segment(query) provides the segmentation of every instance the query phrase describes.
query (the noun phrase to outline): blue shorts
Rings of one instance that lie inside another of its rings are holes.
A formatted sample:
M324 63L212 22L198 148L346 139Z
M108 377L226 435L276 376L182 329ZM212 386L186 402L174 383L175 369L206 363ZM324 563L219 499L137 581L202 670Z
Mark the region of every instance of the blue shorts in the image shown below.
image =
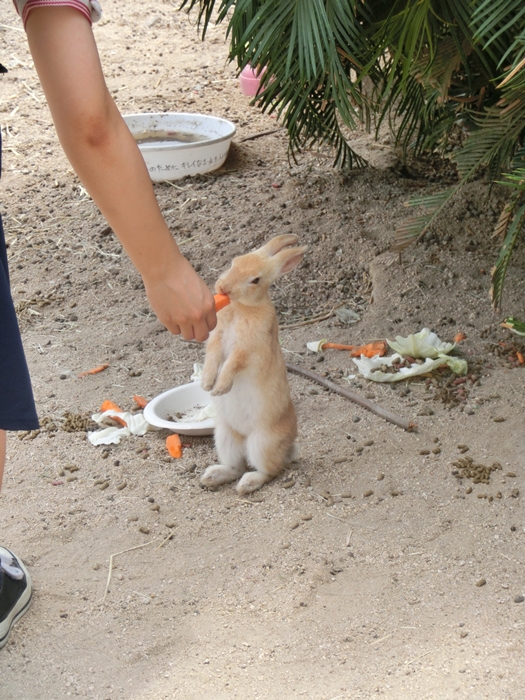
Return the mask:
M29 374L25 358L19 329L10 290L6 248L2 220L0 215L0 430L31 430L39 427ZM1 168L1 134L0 136L0 170Z

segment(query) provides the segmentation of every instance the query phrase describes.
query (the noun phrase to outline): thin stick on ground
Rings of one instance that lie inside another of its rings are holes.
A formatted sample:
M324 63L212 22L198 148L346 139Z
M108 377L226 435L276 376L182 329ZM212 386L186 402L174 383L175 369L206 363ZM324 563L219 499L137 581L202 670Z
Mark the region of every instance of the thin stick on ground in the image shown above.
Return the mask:
M305 377L354 402L390 422L408 431L414 431L418 428L416 424L398 416L366 399L310 371L289 363L285 363L288 371Z
M166 538L156 547L154 551L156 551L160 549L165 543L173 538L174 533L172 532L170 532Z
M138 549L148 546L157 540L151 540L149 542L129 548L113 554L110 557L108 576L107 580L106 587L102 601L103 603L105 600L108 592L112 574L113 566L113 562L114 558L122 554Z
M294 329L305 326L313 324L317 322L329 319L330 317L334 315L336 309L344 305L345 301L333 307L330 311L311 317L306 318L301 321L287 325L281 325L279 330L290 329Z
M283 127L275 128L260 132L240 138L237 142L243 142L256 139L264 136L269 135L283 131Z

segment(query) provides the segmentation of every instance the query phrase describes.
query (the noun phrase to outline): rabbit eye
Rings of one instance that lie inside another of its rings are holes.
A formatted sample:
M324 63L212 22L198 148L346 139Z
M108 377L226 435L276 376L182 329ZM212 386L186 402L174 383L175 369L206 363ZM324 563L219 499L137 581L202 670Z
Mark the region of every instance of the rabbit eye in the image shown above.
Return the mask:
M252 280L251 279L251 284L258 284L260 280L260 277L257 277Z

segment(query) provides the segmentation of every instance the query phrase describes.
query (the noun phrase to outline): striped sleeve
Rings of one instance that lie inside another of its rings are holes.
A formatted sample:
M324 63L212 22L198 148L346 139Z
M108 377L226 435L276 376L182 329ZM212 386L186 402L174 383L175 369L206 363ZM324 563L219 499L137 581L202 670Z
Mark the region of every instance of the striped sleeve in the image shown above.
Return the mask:
M102 14L102 10L98 0L13 0L16 9L22 20L25 28L28 16L32 9L39 7L49 7L64 6L73 8L81 12L91 24L99 20Z

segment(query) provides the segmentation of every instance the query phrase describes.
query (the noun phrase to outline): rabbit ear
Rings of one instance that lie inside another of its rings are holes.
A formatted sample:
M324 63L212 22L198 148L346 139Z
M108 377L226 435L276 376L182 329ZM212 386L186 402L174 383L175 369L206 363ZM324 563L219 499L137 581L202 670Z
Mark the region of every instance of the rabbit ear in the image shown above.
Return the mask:
M284 248L296 244L299 240L297 235L293 234L282 234L275 237L259 249L258 252L269 257L272 257L278 253Z
M283 249L273 257L275 264L276 270L276 277L280 276L294 269L302 260L307 249L307 245L302 247L290 248Z

